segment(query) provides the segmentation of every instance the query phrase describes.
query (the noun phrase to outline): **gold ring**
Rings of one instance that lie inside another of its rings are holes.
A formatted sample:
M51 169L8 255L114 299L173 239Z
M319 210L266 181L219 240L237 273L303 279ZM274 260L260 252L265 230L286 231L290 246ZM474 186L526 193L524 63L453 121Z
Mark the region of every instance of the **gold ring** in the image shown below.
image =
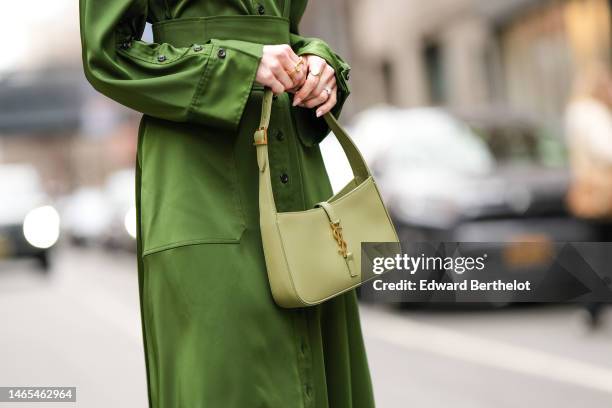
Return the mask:
M300 58L300 59L295 65L292 71L287 73L289 76L293 76L296 73L301 71L300 67L302 66L304 62L302 58Z
M304 62L302 58L300 58L298 62L298 64L297 62L294 68L294 71L299 72L300 72L300 68L303 64Z

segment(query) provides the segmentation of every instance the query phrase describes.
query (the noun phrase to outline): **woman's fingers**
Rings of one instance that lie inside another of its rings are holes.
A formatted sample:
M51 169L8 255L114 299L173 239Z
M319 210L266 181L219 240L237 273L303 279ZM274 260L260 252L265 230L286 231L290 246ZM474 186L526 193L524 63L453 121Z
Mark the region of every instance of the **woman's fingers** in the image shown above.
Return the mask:
M315 88L312 92L311 95L303 100L303 103L309 102L312 99L317 98L324 92L325 88L331 88L335 86L335 72L333 68L326 63L320 76L320 80ZM308 107L314 107L310 103Z
M337 90L335 73L332 67L323 59L315 55L297 56L289 45L275 45L271 46L264 46L264 52L256 76L256 81L272 89L276 95L287 91L296 91L293 101L293 105L308 108L317 108L317 116L321 116L330 111L337 102Z
M307 69L306 62L304 59L294 54L297 59L289 58L285 60L285 69L291 79L294 85L286 91L292 92L300 88L305 82Z
M288 72L291 72L301 60L301 66L304 67L306 63L303 58L297 55L289 45L283 45L282 48L283 51L281 56L284 64L286 64L286 68Z
M294 86L289 89L287 89L287 92L294 93L298 91L304 84L306 80L306 75L304 70L300 70L299 72L296 72L290 75L293 81Z
M335 76L326 76L324 80L323 78L313 92L313 97L302 102L302 105L307 108L314 108L324 103L328 100L336 86L336 81Z
M279 81L271 70L266 67L261 69L262 72L258 75L262 84L263 85L268 87L272 90L274 94L279 94L285 92L285 86Z
M256 82L271 88L274 93L281 93L300 86L304 79L304 73L299 71L306 71L305 62L300 63L301 59L286 43L279 45L267 45L263 47L263 54L256 75Z
M312 91L315 89L319 82L319 76L308 75L303 85L294 96L293 102L293 106L297 106L297 105L302 103L303 100L311 96Z
M311 109L323 104L323 103L327 101L329 97L329 95L326 91L322 91L321 93L311 98L306 102L305 102L300 106Z
M287 71L279 59L271 61L269 67L274 75L277 81L281 83L284 87L283 91L284 90L292 88L294 85L294 81L289 75Z
M306 66L306 62L302 58L295 54L293 50L288 46L283 54L279 56L279 60L283 67L283 69L291 81L291 86L287 87L287 91L297 88L303 84L305 77Z
M334 86L329 97L325 103L324 103L317 109L316 114L317 117L320 117L324 115L333 109L337 102L337 88L338 87Z
M319 83L323 71L326 65L326 61L319 57L315 56L307 56L308 72L305 82L298 92L294 96L293 105L296 106L306 99L309 98Z

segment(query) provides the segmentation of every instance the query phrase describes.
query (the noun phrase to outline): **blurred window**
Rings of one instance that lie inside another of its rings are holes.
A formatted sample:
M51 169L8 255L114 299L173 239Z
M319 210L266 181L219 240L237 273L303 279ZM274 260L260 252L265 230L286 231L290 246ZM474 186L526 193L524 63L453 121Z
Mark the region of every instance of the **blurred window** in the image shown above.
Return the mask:
M547 167L560 167L567 165L566 149L565 145L561 139L555 135L526 126L522 127L490 128L488 129L473 127L474 131L482 137L492 154L498 164L515 164L519 163L540 165Z
M444 64L441 47L438 43L433 42L427 44L424 49L424 57L426 68L428 89L430 97L430 102L435 105L443 105L446 101L446 89L444 68Z
M381 67L382 71L384 87L385 95L385 99L388 104L392 105L396 102L396 98L394 90L395 88L393 72L393 66L388 60L384 60Z

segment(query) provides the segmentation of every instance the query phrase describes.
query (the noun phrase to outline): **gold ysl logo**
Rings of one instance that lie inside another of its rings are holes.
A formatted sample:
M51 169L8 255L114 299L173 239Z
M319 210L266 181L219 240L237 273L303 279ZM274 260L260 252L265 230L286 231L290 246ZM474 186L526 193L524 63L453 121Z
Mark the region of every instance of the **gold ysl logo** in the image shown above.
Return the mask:
M343 238L342 229L339 222L329 222L332 230L333 237L337 243L339 248L338 253L342 255L346 259L348 256L347 244Z

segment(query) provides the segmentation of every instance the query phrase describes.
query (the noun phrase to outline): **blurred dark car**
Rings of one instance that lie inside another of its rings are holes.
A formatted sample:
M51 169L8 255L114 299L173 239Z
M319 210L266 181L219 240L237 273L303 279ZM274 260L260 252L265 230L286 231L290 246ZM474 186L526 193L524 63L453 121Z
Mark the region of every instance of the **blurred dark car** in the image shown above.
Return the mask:
M54 207L50 205L49 197L43 192L38 174L32 166L19 164L0 165L0 216L0 258L36 258L43 270L48 271L50 264L49 254L51 249L58 241L60 234L60 216Z
M501 124L494 120L471 120L472 126L441 109L429 108L406 110L381 107L362 114L353 128L353 133L373 171L403 242L478 242L475 253L487 253L497 270L512 273L518 269L534 272L547 270L551 265L550 250L555 241L597 241L597 232L593 226L572 217L566 210L565 200L569 179L563 142L559 136L538 134L531 125L517 119ZM538 242L530 251L516 253L516 242Z

